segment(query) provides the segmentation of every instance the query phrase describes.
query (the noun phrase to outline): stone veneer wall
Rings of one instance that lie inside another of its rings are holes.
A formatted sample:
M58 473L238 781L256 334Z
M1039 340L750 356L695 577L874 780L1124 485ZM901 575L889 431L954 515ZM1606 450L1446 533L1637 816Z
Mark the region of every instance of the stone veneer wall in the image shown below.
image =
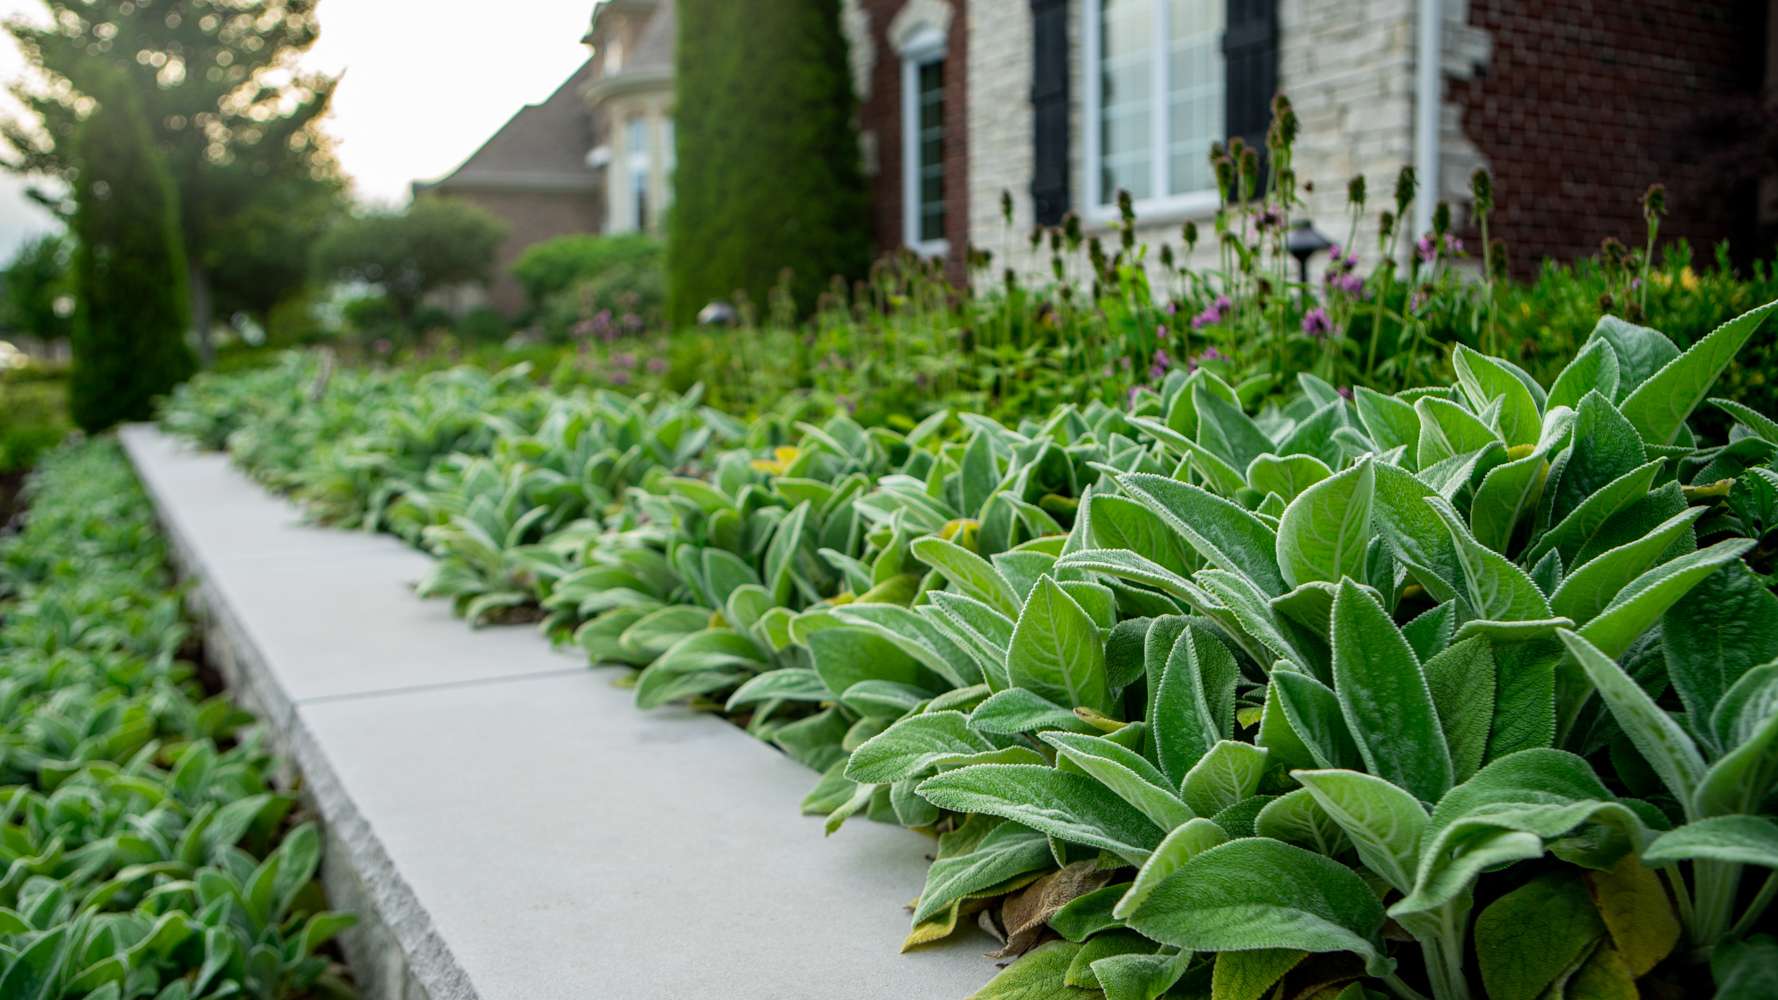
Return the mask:
M1314 185L1303 213L1335 240L1347 239L1346 183L1355 174L1365 175L1371 196L1355 243L1366 257L1376 255L1376 214L1388 202L1398 170L1413 161L1415 0L1279 0L1279 85L1293 102L1303 126L1296 159L1300 176ZM972 0L971 20L993 28L970 32L969 55L971 79L969 121L974 159L971 171L971 239L996 254L997 270L1009 260L1024 273L1047 273L1047 251L1034 257L1026 250L1033 219L1029 187L1032 167L1031 78L1032 44L1029 0ZM1466 26L1467 0L1445 0L1443 62L1447 76L1462 77L1489 51L1486 36ZM1447 100L1442 116L1440 191L1449 199L1467 190L1467 177L1479 157L1461 135L1459 109ZM1073 193L1078 203L1085 189L1081 12L1078 0L1070 8ZM1154 249L1163 241L1180 250L1182 217L1146 221L1137 234ZM1207 217L1201 217L1197 264L1214 262ZM1001 191L1013 193L1014 219L1010 239L1000 216Z

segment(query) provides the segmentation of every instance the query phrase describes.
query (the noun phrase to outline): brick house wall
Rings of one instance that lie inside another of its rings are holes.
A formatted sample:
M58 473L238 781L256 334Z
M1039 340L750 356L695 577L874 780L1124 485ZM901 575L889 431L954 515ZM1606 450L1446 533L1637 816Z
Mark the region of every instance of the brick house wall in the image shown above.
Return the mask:
M512 274L512 266L523 252L534 244L562 235L600 232L604 226L603 193L596 191L562 191L453 187L447 191L450 196L473 204L493 214L507 227L505 236L497 251L492 278L486 291L488 305L507 316L517 315L528 305L522 288Z
M1607 235L1639 247L1645 233L1639 198L1651 181L1666 184L1671 214L1661 228L1662 239L1684 237L1703 255L1719 240L1732 239L1745 254L1768 250L1756 242L1757 151L1748 147L1749 124L1760 116L1759 92L1764 83L1767 3L1742 0L1658 0L1606 6L1588 0L1469 0L1470 23L1491 37L1492 57L1467 80L1447 80L1447 97L1461 109L1462 126L1494 173L1500 204L1490 230L1507 241L1515 272L1530 273L1544 256L1565 259L1593 253Z
M870 187L872 233L878 254L904 246L904 222L902 82L903 64L895 39L911 23L945 21L946 49L944 60L944 164L946 267L949 277L960 284L965 278L967 248L970 244L970 161L972 135L969 98L970 1L966 0L854 0L848 5L846 21L859 100L859 120L866 172Z

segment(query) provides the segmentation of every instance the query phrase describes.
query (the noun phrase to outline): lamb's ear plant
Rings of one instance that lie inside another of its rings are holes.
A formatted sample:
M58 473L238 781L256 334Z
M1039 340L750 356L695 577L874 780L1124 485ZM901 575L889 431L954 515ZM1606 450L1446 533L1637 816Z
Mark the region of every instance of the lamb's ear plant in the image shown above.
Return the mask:
M1771 592L1778 499L1778 423L1710 390L1778 302L1749 312L1682 350L1659 332L1609 317L1547 386L1507 359L1457 346L1451 383L1392 394L1301 376L1283 401L1272 383L1230 381L1208 367L1169 374L1118 411L1097 403L1008 424L942 413L902 434L849 421L717 427L706 447L659 462L602 498L523 471L554 447L542 404L479 452L440 460L389 509L388 522L440 547L446 591L537 607L596 662L632 666L641 705L681 701L726 713L823 775L803 805L833 831L858 814L939 835L905 948L946 938L973 920L1001 934L1011 965L980 995L986 999L1094 988L1113 1000L1246 989L1241 995L1499 997L1620 995L1697 987L1707 962L1728 997L1772 951L1760 931L1778 882L1778 600ZM1703 442L1688 420L1706 400L1736 425L1726 441Z
M149 504L114 444L92 441L53 453L30 483L27 519L18 535L0 540L0 997L27 998L345 997L352 994L328 942L354 922L351 916L327 911L315 877L322 843L314 825L287 822L293 803L268 783L272 764L249 717L199 688L193 667L179 659L187 632Z

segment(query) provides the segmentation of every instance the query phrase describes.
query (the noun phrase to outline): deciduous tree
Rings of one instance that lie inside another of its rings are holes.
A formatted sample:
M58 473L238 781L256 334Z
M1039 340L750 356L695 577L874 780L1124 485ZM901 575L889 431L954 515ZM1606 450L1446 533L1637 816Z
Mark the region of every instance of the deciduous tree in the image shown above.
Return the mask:
M42 78L13 87L25 113L0 125L13 153L5 165L16 172L60 182L37 190L37 198L65 215L74 209L69 196L76 166L74 138L105 77L121 72L136 92L155 146L163 155L181 207L180 229L186 247L192 305L200 349L208 354L213 316L248 310L262 317L272 304L298 289L306 277L302 255L290 249L308 245L324 223L319 220L337 200L340 184L336 162L315 123L331 96L335 80L297 70L295 62L317 39L316 0L44 0L46 20L14 19L6 27Z

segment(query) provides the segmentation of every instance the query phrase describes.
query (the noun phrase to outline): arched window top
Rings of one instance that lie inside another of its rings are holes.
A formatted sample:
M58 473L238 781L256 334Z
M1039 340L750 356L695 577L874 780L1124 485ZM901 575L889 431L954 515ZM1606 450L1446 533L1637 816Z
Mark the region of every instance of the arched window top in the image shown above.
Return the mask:
M953 14L952 5L946 0L912 0L905 4L892 21L887 32L887 40L902 59L929 58L943 54L948 41L948 32Z

